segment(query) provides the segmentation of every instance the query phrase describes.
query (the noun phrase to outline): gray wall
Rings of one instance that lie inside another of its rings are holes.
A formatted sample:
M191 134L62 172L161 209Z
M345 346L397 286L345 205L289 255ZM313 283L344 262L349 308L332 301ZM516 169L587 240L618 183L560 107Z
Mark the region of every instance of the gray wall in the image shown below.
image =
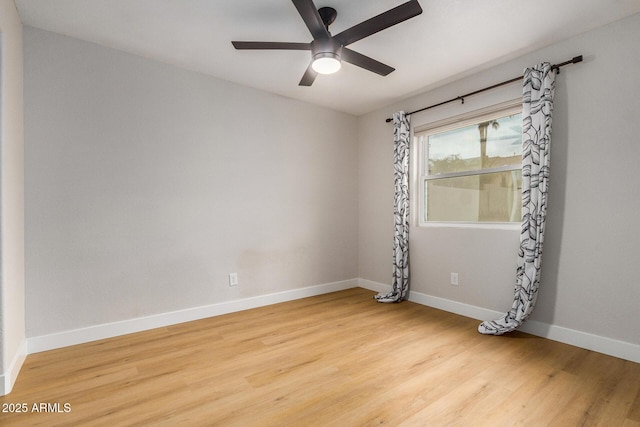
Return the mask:
M24 224L24 201L23 120L23 51L22 26L13 0L0 0L0 192L0 391L0 395L9 391L26 351L25 335Z
M224 81L52 33L26 27L25 32L25 109L26 177L27 333L29 337L338 281L357 278L357 121L355 117L231 84ZM239 273L239 287L228 287L228 273Z
M637 246L639 241L640 181L637 175L637 161L640 157L640 86L637 78L640 67L640 14L500 65L476 72L455 82L361 117L359 121L359 194L360 200L359 277L390 285L390 270L393 186L391 126L383 121L397 110L412 111L519 75L524 67L544 61L560 62L579 54L585 55L585 62L563 69L557 80L552 141L550 199L540 295L532 320L636 344L640 343L640 320L638 308L640 289L635 268L639 260ZM418 228L414 217L410 241L412 291L501 312L508 311L512 302L518 231L465 228ZM458 103L413 115L412 127L519 97L521 87L517 84L470 98L463 105ZM449 272L459 272L460 287L449 285Z
M66 330L358 277L387 285L390 281L393 185L391 127L383 121L398 109L412 110L519 75L526 66L546 60L556 62L584 53L586 62L564 69L557 80L553 135L551 193L540 297L533 320L632 343L639 343L640 321L636 313L640 293L633 267L639 258L634 250L640 234L635 218L640 207L640 193L633 166L640 153L639 90L636 77L639 64L640 15L635 16L502 64L473 71L460 80L358 118L249 89L84 42L29 28L25 29L27 336L37 336ZM506 311L512 303L518 230L413 227L411 231L412 290L489 310ZM519 97L521 88L516 84L412 117L414 127ZM238 271L241 286L228 288L227 273ZM460 273L459 287L449 286L449 272Z

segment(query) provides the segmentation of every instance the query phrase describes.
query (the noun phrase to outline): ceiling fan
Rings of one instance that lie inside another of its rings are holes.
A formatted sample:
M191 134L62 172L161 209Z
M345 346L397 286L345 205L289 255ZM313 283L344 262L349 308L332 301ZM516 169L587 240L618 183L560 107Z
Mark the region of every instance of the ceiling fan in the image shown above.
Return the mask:
M292 0L300 15L313 36L313 40L308 43L286 42L232 41L233 46L240 50L250 49L271 50L311 50L312 60L300 82L299 86L311 86L318 74L332 74L340 69L342 60L383 76L387 75L392 72L394 68L345 47L357 41L423 13L417 0L412 0L407 2L332 36L328 29L337 16L336 10L330 7L316 8L312 0Z

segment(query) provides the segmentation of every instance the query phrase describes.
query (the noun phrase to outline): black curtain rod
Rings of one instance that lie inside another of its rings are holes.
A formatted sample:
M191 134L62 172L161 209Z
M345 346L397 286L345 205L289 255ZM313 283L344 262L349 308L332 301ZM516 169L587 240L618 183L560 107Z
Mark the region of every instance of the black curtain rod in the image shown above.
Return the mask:
M407 113L405 114L409 115L420 112L443 105L449 103L460 100L463 105L464 103L464 99L470 96L493 89L499 87L524 79L520 76L493 85L468 93L464 95L458 96L449 100L445 101L426 107ZM583 61L583 56L579 55L567 61L560 63L552 65L551 69L557 69L559 74L560 67L567 65L578 63ZM394 120L391 118L387 118L386 121L388 123Z

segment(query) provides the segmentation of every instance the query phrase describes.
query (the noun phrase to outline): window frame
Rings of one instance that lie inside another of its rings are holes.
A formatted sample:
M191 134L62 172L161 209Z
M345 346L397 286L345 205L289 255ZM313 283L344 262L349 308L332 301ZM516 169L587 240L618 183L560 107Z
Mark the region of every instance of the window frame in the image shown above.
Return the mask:
M415 166L416 174L415 186L417 194L414 200L418 200L418 205L415 211L417 217L416 226L421 227L456 227L502 229L514 230L520 228L521 222L489 222L467 221L426 221L426 213L425 187L427 178L435 176L441 179L455 177L484 175L485 174L515 170L521 170L521 165L517 166L513 165L479 170L447 173L435 175L427 175L428 157L428 148L427 137L420 141L421 137L443 132L514 114L522 113L522 101L520 97L512 100L441 120L417 126L412 133L412 137L416 151L417 162Z

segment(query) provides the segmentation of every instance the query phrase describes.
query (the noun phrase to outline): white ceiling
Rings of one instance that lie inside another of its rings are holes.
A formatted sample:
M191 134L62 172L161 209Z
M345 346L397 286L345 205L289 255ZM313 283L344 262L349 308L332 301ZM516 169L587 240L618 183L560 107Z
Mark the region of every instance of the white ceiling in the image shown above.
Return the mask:
M15 0L24 24L74 37L215 76L236 83L357 115L369 112L473 70L479 70L625 17L640 12L640 0L419 0L424 11L421 15L352 44L350 48L394 67L395 71L385 78L346 63L336 75L318 76L312 87L299 87L298 83L311 58L308 51L236 51L230 40L250 40L310 42L312 37L290 0ZM335 34L400 4L407 0L314 0L317 7L330 6L338 10L338 17L330 29Z

